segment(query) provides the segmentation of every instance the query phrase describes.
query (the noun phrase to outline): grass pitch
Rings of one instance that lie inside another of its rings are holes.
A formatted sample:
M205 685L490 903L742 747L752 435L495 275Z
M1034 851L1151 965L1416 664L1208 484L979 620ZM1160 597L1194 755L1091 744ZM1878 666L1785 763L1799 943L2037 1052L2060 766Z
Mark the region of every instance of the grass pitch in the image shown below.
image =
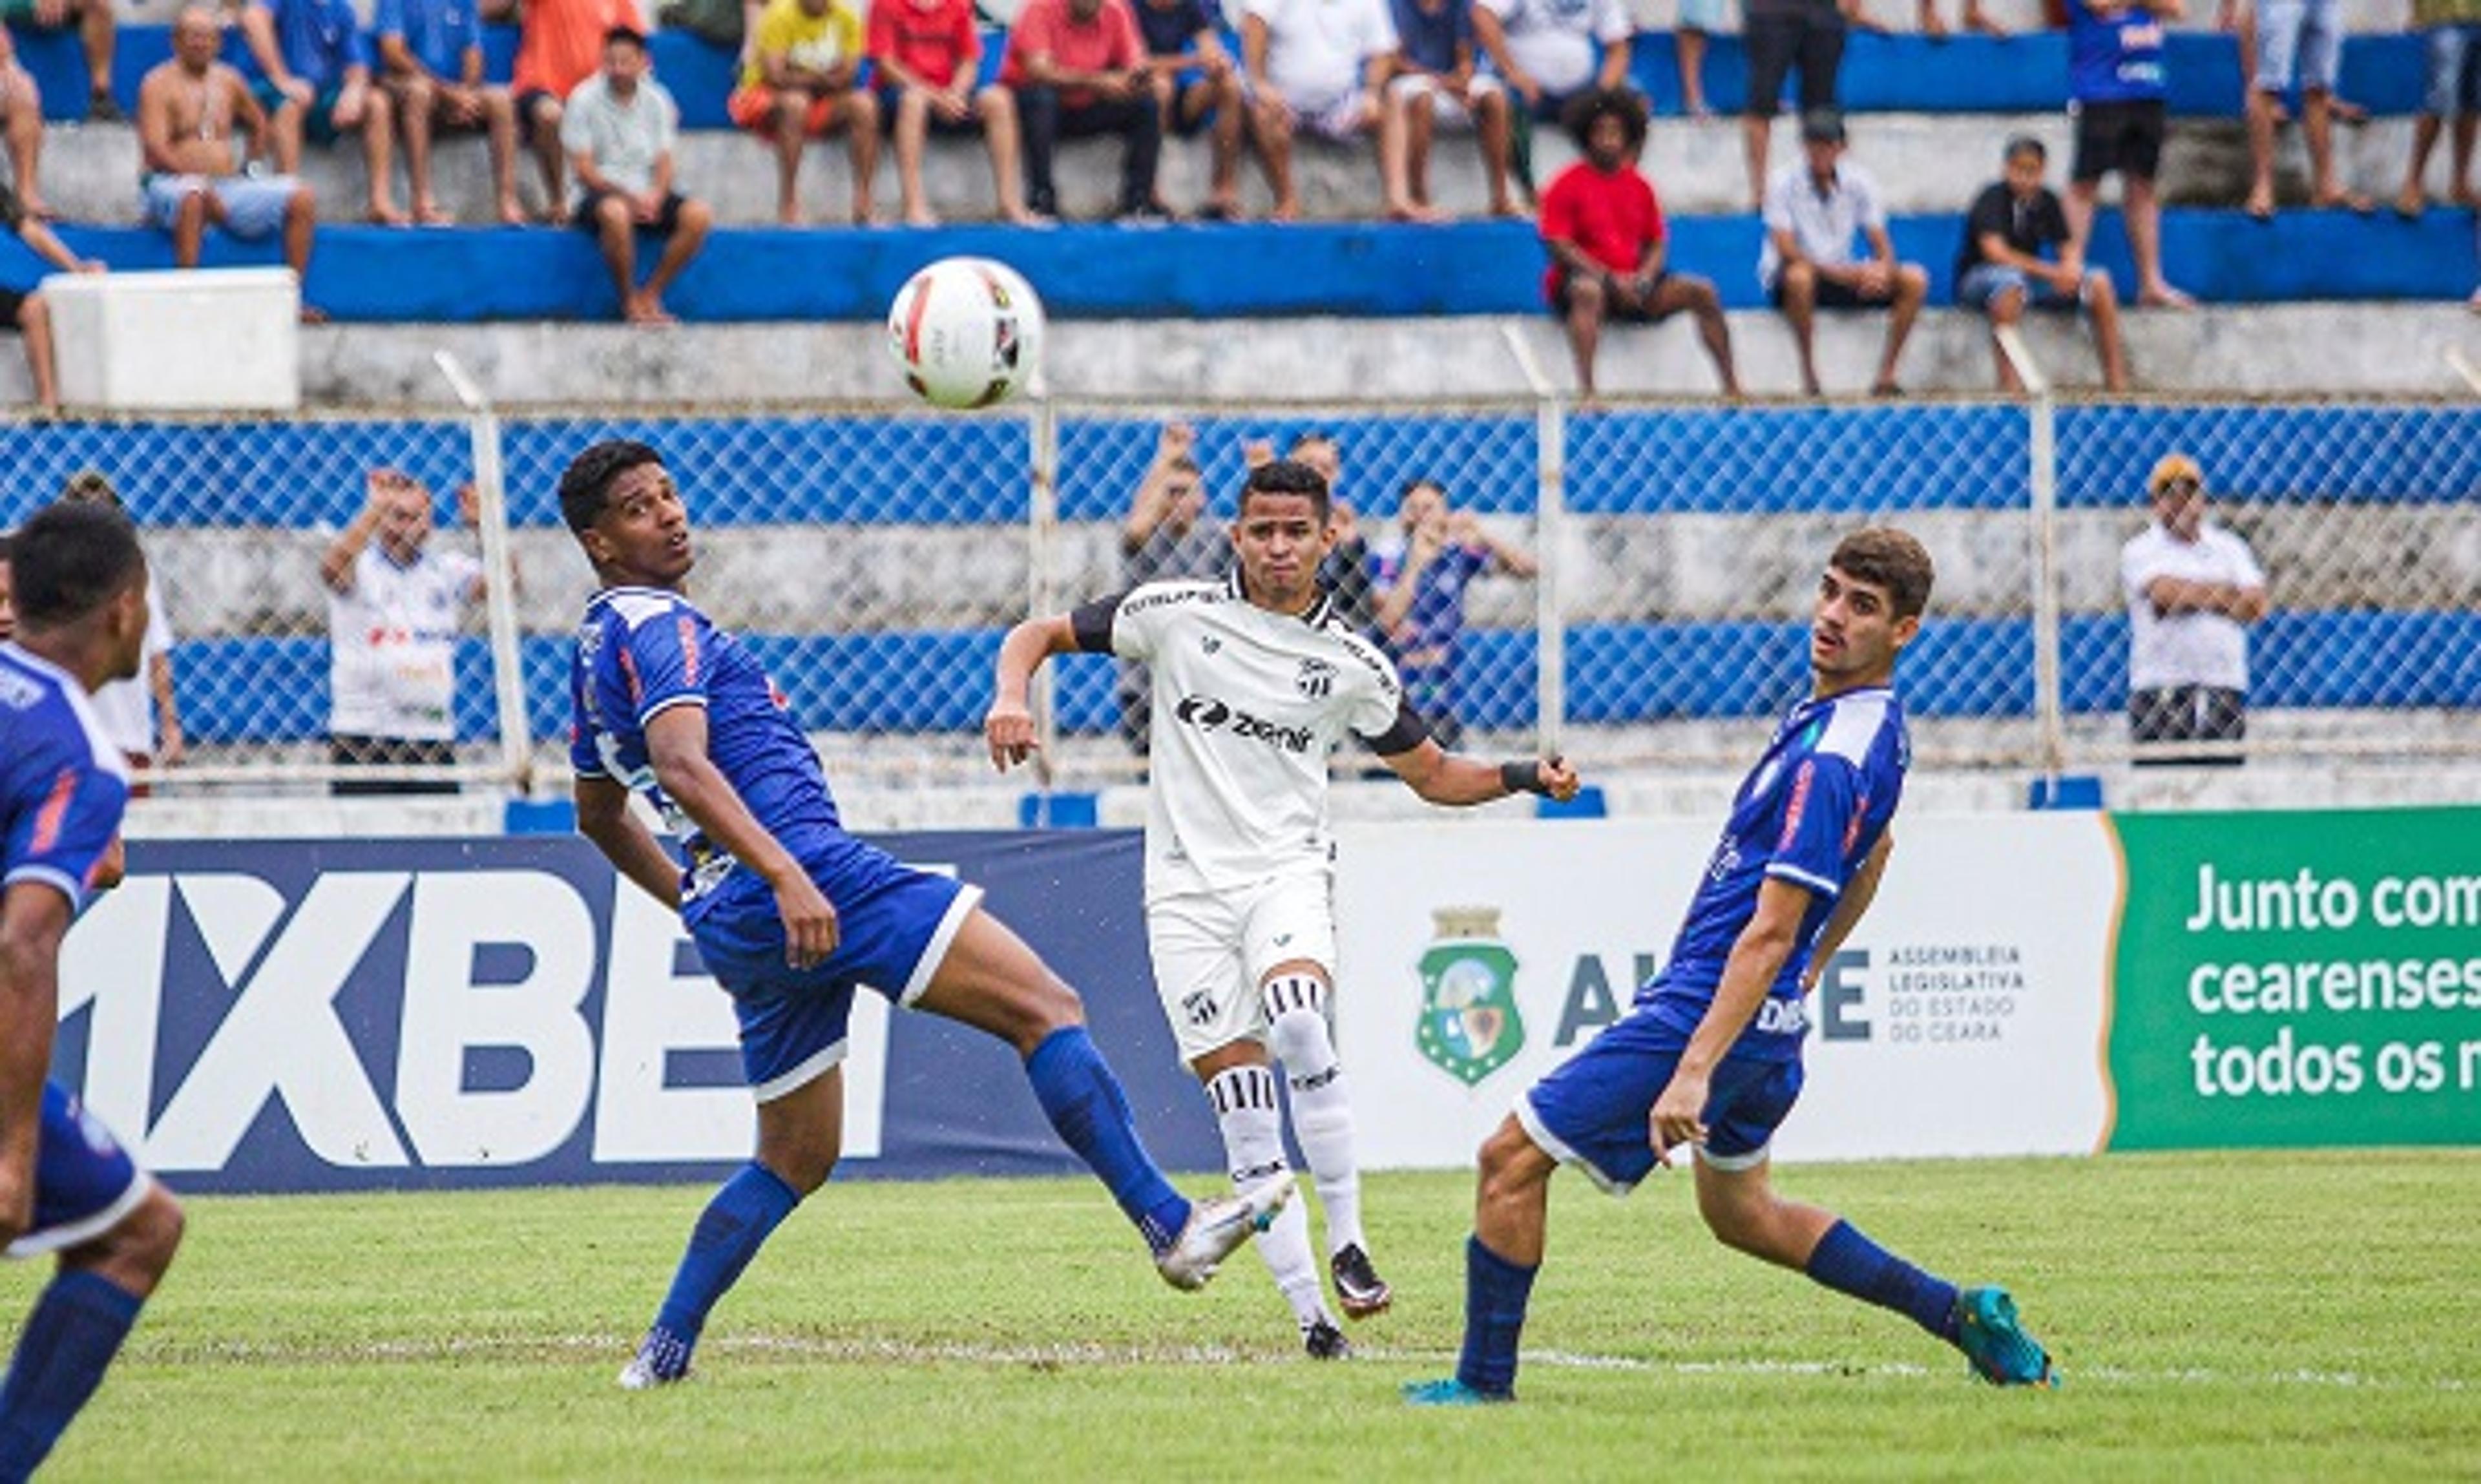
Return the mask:
M1998 1392L1968 1380L1962 1359L1901 1320L1716 1248L1697 1223L1684 1179L1664 1174L1625 1203L1561 1176L1516 1406L1438 1415L1401 1406L1397 1383L1449 1370L1459 1331L1469 1176L1377 1175L1365 1194L1374 1247L1399 1294L1395 1312L1352 1331L1361 1355L1344 1366L1310 1364L1255 1257L1240 1255L1204 1295L1165 1289L1099 1189L1082 1181L832 1185L788 1221L718 1314L691 1385L632 1395L612 1383L663 1289L704 1188L606 1188L388 1196L193 1199L189 1245L98 1399L71 1430L46 1477L67 1480L943 1478L1576 1479L1669 1477L2481 1478L2481 1150L1825 1165L1780 1172L1787 1192L1838 1208L1880 1240L1954 1279L2007 1282L2069 1379L2060 1393ZM20 1315L45 1269L14 1264L0 1302Z

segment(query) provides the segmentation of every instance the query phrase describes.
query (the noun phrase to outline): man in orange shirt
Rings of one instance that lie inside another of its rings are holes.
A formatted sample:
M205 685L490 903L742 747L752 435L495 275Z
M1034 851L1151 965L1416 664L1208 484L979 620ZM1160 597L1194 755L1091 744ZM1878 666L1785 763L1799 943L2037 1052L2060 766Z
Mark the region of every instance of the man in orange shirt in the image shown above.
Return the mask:
M555 217L567 197L561 134L563 101L579 85L601 69L606 37L616 26L643 33L649 30L635 0L528 0L522 12L519 47L513 65L511 84L521 136L535 156Z
M1058 212L1053 175L1053 157L1057 140L1108 133L1120 135L1125 144L1118 213L1121 220L1161 221L1166 215L1155 198L1155 180L1162 130L1143 41L1126 0L1027 0L1011 31L1000 80L1016 92L1023 127L1028 206L1035 214L1055 218Z

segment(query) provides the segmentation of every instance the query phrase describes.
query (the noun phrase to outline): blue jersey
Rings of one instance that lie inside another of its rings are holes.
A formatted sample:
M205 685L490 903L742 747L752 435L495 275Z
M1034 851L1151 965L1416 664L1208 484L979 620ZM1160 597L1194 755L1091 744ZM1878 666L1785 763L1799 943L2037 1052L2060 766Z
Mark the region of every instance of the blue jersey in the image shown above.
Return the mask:
M369 67L372 60L370 44L350 0L259 0L273 14L279 52L287 68L322 94L342 86L350 66Z
M415 60L431 75L452 83L462 82L465 53L481 44L480 21L474 0L378 0L371 33L378 38L400 37Z
M2070 95L2078 102L2106 103L2162 99L2168 90L2164 62L2164 28L2158 16L2133 4L2105 15L2095 13L2083 0L2065 0L2070 50Z
M645 723L671 707L695 704L707 712L709 757L759 824L814 872L856 846L844 832L818 758L755 656L678 593L651 588L614 588L592 598L578 633L572 666L572 767L581 777L607 777L645 794L687 848L690 862L683 888L683 915L691 920L736 862L707 841L657 787L644 734Z
M1910 754L1902 709L1891 689L1869 688L1799 704L1783 720L1760 762L1738 790L1726 826L1662 972L1639 992L1638 1002L1684 1035L1694 1030L1719 985L1732 950L1754 915L1761 884L1771 877L1807 889L1812 895L1791 952L1733 1054L1777 1060L1796 1057L1807 1024L1799 984L1817 937L1844 885L1876 846L1897 807Z
M130 789L123 756L104 736L79 682L54 664L13 644L0 644L0 876L8 887L31 880L54 886L67 898L73 911L83 909L92 889L94 872L119 828Z

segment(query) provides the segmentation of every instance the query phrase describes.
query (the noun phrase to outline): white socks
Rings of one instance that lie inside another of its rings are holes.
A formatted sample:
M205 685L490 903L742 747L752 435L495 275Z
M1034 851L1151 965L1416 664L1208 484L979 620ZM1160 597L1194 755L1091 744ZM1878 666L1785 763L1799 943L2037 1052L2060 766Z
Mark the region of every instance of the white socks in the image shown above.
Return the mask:
M1282 1062L1290 1088L1294 1133L1314 1177L1325 1221L1328 1251L1332 1253L1353 1244L1367 1247L1360 1215L1360 1193L1353 1121L1346 1083L1324 1015L1326 985L1312 975L1285 975L1268 979L1262 992L1275 1055Z
M1247 1189L1287 1172L1280 1113L1273 1074L1267 1066L1243 1065L1227 1069L1207 1082L1206 1089L1226 1147L1231 1177L1236 1189ZM1301 1326L1326 1317L1320 1277L1312 1252L1305 1205L1298 1200L1291 1201L1254 1243Z

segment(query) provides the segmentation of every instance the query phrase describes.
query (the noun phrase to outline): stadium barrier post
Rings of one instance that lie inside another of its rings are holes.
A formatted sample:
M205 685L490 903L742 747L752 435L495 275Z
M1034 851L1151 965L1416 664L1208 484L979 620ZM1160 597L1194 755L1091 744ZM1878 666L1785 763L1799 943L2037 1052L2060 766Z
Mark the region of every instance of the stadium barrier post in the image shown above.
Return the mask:
M1535 582L1537 719L1538 745L1545 757L1561 754L1566 706L1564 649L1565 633L1560 583L1566 521L1564 501L1565 478L1564 411L1553 384L1514 324L1502 325L1502 341L1530 388L1536 420L1537 524L1535 550L1541 555Z
M493 666L502 759L508 784L521 796L532 793L533 755L520 649L499 420L486 394L451 352L435 350L433 361L468 414L481 550L485 575L485 612Z
M1998 326L1998 343L2024 383L2027 397L2029 525L2032 552L2032 601L2035 683L2040 766L2054 787L2066 765L2061 682L2061 605L2057 561L2055 409L2051 384L2016 325Z

